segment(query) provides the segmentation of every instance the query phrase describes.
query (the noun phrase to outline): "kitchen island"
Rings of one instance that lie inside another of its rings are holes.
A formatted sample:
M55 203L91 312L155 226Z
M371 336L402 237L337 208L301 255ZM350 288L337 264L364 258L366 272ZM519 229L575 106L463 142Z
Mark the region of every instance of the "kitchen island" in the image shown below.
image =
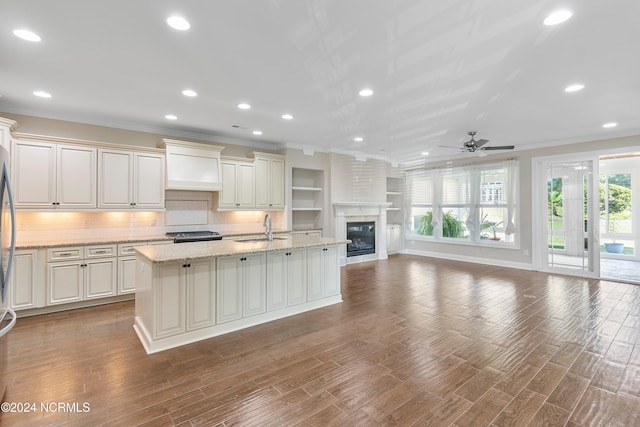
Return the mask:
M136 247L136 265L135 330L147 353L153 353L263 323L341 302L338 248L349 241L305 235L294 235L286 238L276 237L271 241L258 239L213 241Z

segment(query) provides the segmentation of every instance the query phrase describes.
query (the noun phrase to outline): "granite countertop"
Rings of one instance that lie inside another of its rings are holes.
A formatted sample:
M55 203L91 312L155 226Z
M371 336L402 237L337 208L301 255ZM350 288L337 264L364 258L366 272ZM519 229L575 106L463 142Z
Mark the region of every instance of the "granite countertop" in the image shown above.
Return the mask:
M88 237L48 240L32 241L23 242L19 241L16 244L16 249L32 249L49 248L69 246L80 246L91 245L108 244L131 243L153 241L159 241L166 240L167 243L172 243L173 239L167 237L167 236L163 234L161 235L131 236Z
M173 243L173 239L168 237L164 234L156 235L126 236L89 237L59 238L50 240L46 239L35 241L17 241L16 245L16 249L32 249L51 248L69 246L79 246L109 244L132 243L139 243L151 241L165 241L168 243ZM229 232L223 233L223 238L261 235L265 234L263 230L236 232ZM289 233L289 230L274 229L273 234L284 233Z
M347 240L341 240L323 237L302 235L294 235L284 239L275 239L271 241L259 241L251 240L244 242L229 240L184 243L168 245L138 246L134 248L136 252L154 263L162 263L210 258L220 256L243 254L310 247L345 244L351 242Z

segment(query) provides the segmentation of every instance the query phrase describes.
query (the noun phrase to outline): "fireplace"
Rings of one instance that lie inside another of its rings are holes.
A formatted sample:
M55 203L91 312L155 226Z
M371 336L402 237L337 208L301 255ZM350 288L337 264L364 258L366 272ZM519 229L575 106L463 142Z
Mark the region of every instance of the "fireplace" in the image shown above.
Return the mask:
M346 227L346 238L352 241L347 246L347 257L358 256L370 254L375 254L376 250L375 249L375 221L369 221L367 222L347 222Z

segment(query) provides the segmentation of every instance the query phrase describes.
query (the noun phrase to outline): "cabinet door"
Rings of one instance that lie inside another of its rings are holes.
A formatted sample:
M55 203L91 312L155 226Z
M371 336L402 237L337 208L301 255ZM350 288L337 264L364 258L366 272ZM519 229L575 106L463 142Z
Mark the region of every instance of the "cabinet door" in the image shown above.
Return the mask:
M271 311L283 308L287 306L288 269L287 265L288 255L288 251L276 251L272 252L268 252L266 256L267 260L267 310Z
M250 316L266 312L266 258L264 254L251 254L249 255L244 255L242 263L243 275L243 294L244 305L243 316Z
M219 194L219 208L233 208L237 207L236 202L236 176L237 164L233 162L228 162L222 161L221 165L222 179L222 189Z
M270 160L263 158L256 158L254 163L255 167L255 184L256 196L255 205L259 208L268 208L270 201L270 193L269 166Z
M274 160L270 160L269 180L270 184L270 193L269 207L274 208L284 208L284 195L285 191L284 186L284 179L285 167L284 160L272 159Z
M136 261L136 257L128 257L124 258L118 258L118 294L124 294L131 293L135 292Z
M154 329L153 334L154 338L159 338L173 335L185 332L186 328L186 303L185 299L186 289L186 270L181 263L171 263L158 266L157 276L152 289L154 301Z
M84 286L83 279L83 272L82 261L77 261L68 263L49 263L47 273L48 295L48 305L60 304L81 301L83 298L83 290Z
M56 172L57 188L57 198L56 202L59 203L59 207L74 208L95 208L96 204L97 150L91 147L72 146L58 145L57 150Z
M164 203L165 163L164 156L144 153L134 153L134 207L140 209L160 209L164 208Z
M97 260L85 261L84 265L85 283L85 299L89 299L106 297L116 295L116 258L106 258Z
M237 171L238 175L236 182L237 188L237 202L240 208L251 208L255 207L256 194L255 189L255 179L254 166L251 164L247 164L239 163Z
M308 300L311 301L319 299L323 297L324 270L323 265L323 247L314 247L309 249L307 254L308 260L307 264L308 268Z
M243 278L241 260L242 256L226 256L222 257L218 257L216 263L216 278L217 322L221 323L239 319L242 317L242 296L243 292L242 279Z
M14 261L11 279L11 284L9 290L11 306L14 310L38 307L36 270L37 262L37 250L17 250L14 255Z
M109 150L101 149L98 152L98 207L103 208L112 208L129 209L133 200L133 153L124 151Z
M289 306L306 302L307 300L307 264L306 249L297 249L289 252L287 270L287 302Z
M324 285L324 296L331 296L339 294L341 292L340 285L340 272L338 252L338 246L328 246L328 247L323 248Z
M188 303L187 318L187 330L191 330L214 325L215 323L215 268L212 260L204 260L190 263L187 269L187 299Z
M340 290L338 246L328 246L326 247L316 247L308 249L308 287L309 293L308 297L309 301L339 294Z
M284 160L277 159L255 158L255 178L256 198L255 205L259 208L271 209L284 207Z
M50 208L55 206L56 190L56 177L55 166L56 152L54 144L25 141L14 141L12 148L12 167L13 177L12 181L15 191L15 208Z

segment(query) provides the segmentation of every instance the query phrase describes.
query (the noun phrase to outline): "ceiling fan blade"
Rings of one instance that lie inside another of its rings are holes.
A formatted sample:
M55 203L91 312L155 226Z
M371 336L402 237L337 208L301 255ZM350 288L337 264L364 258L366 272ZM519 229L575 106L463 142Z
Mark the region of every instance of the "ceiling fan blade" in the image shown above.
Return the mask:
M460 147L448 146L444 146L440 145L436 147L441 148L447 148L460 150Z
M475 144L477 148L479 148L483 146L489 142L489 140L485 139L480 139L476 141L475 140Z
M514 149L514 146L512 145L510 146L494 146L484 147L483 150L507 150Z

